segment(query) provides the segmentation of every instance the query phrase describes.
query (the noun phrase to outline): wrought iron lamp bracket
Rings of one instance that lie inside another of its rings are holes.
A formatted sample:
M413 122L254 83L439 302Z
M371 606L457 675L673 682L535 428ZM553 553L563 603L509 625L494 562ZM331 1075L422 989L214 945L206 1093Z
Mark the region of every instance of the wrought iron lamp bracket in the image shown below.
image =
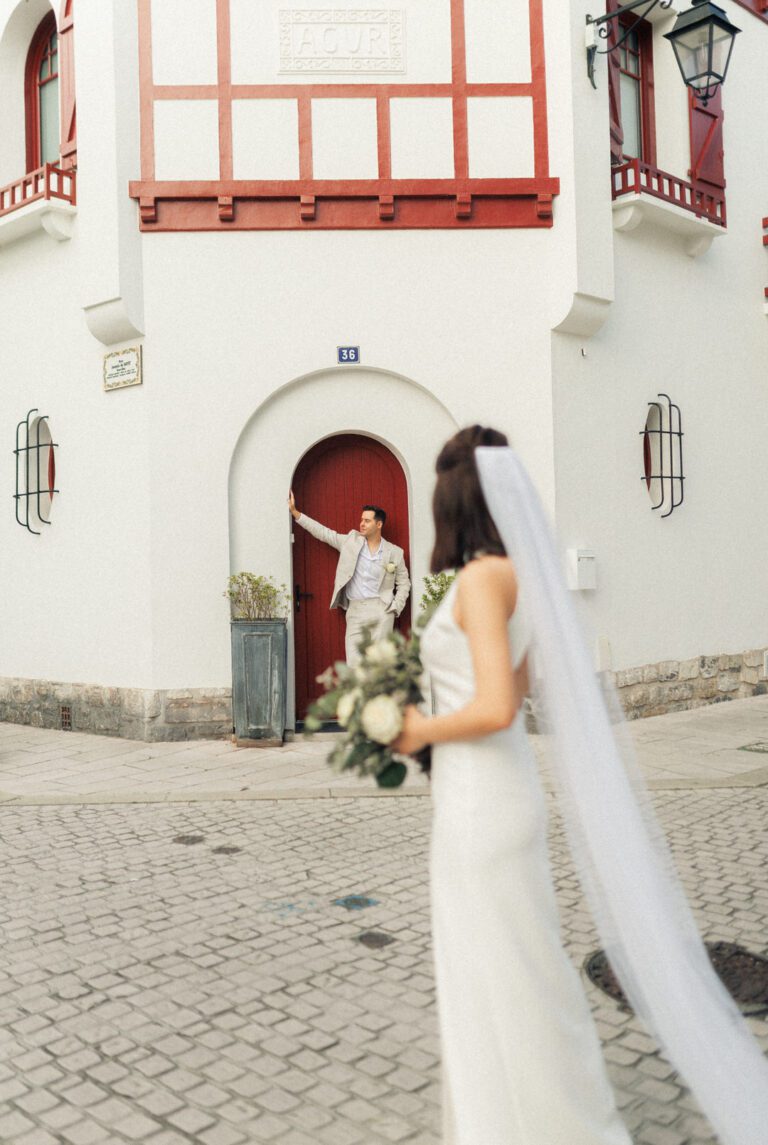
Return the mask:
M595 18L590 15L586 15L587 33L587 66L588 76L593 88L597 90L594 74L595 56L600 55L608 55L623 45L641 21L647 17L654 8L669 9L673 0L632 0L614 11ZM607 40L611 30L611 23L626 13L639 8L644 8L616 42L603 51L599 51L594 39L594 29L602 40Z

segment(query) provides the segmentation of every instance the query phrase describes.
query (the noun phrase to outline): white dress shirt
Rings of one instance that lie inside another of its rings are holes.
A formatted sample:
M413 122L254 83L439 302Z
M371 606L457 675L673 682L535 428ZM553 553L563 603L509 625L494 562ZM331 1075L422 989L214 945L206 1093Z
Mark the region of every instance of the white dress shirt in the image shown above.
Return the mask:
M367 542L365 542L358 556L354 573L347 586L346 593L348 600L359 600L378 597L381 578L380 573L383 547L381 541L375 553L371 555Z

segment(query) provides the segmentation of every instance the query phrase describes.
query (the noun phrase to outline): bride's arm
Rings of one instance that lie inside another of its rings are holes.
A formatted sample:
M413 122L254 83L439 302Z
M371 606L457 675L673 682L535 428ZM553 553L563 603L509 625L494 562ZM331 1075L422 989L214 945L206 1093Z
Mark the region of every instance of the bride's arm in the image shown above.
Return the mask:
M403 731L393 747L405 753L417 752L426 744L477 738L506 728L512 723L527 691L527 670L525 661L517 672L512 668L507 631L508 622L516 603L517 585L513 568L508 560L498 557L487 557L473 562L462 571L457 588L456 617L469 642L475 681L475 695L469 703L457 711L441 716L425 717L414 706L407 709Z

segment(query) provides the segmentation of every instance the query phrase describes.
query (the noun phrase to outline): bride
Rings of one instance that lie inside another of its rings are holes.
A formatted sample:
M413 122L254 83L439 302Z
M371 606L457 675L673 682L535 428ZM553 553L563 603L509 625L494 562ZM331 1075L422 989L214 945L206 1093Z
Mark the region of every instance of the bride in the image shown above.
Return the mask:
M630 999L687 1081L725 1145L764 1145L768 1140L768 1070L737 1011L712 971L650 811L628 778L612 724L560 578L545 519L528 478L501 433L475 425L453 436L439 454L433 506L436 538L431 570L461 569L421 638L422 658L432 682L437 714L429 717L410 707L395 749L412 754L432 744L433 829L430 873L434 950L443 1059L444 1145L630 1145L631 1139L616 1110L590 1012L577 975L562 946L547 851L545 803L520 710L528 689L529 646L540 679L574 858L591 903L604 945Z

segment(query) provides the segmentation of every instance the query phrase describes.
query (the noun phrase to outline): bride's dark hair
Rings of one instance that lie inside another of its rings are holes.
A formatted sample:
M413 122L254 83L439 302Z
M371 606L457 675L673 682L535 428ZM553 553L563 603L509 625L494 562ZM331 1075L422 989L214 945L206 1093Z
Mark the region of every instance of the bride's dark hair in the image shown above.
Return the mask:
M504 547L485 503L476 466L474 452L477 446L509 446L505 435L491 428L474 425L460 431L443 446L436 463L437 478L433 498L433 511L435 530L435 543L429 569L434 573L462 566L478 552L496 555L506 555Z

